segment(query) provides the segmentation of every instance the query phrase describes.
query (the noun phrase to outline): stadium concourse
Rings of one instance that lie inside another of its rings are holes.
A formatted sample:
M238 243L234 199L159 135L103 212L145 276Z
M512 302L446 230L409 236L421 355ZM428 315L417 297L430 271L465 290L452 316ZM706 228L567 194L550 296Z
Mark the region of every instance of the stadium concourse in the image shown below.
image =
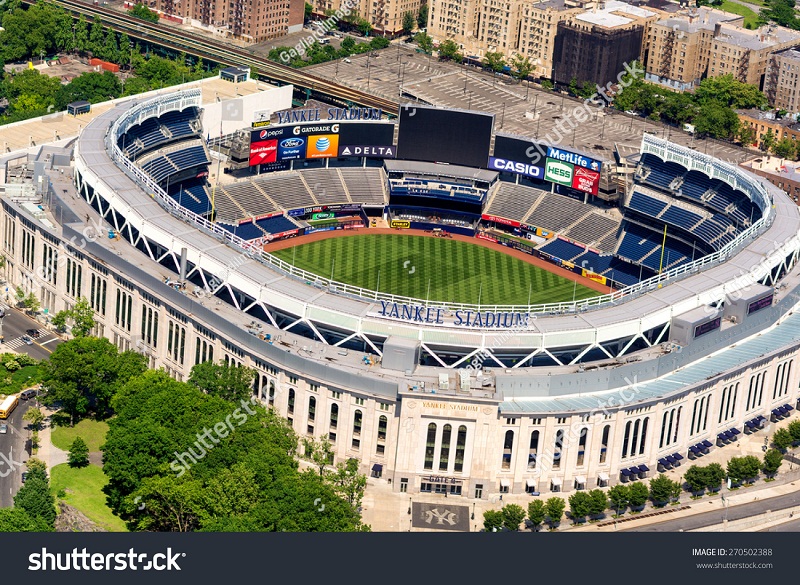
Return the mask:
M543 144L540 164L496 165L531 146L530 140L496 134L494 116L431 108L401 109L398 132L387 120L302 123L241 130L221 159L210 153L204 139L214 112L193 89L115 105L86 125L75 143L28 172L5 166L23 184L3 199L4 279L36 293L51 314L88 295L102 333L122 348L135 347L176 378L185 378L195 363L210 360L247 365L258 372L253 394L286 418L300 435L329 438L337 461L358 458L362 469L403 494L427 493L485 500L504 494L560 492L608 486L686 464L792 415L798 405L800 332L797 206L775 187L723 161L648 135L643 137L629 181L619 181L617 164L553 144ZM300 270L262 250L310 234L363 229L375 219L399 228L446 231L534 257L604 286L616 282L619 290L574 302L508 306L436 302L356 287ZM36 279L36 259L63 253L68 257L53 279ZM47 191L38 206L23 182L36 174ZM205 176L224 161L235 181L212 181ZM84 238L87 223L102 226L103 238ZM357 148L367 156L340 156L341 148Z

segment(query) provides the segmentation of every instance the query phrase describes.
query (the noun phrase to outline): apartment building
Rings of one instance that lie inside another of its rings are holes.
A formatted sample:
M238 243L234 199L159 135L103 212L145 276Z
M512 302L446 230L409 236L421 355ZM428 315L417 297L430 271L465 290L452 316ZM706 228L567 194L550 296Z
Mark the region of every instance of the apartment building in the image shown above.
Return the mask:
M776 140L787 138L795 141L800 140L800 124L796 122L793 116L780 118L777 117L775 111L763 111L756 109L749 109L745 110L736 110L737 116L742 126L748 126L755 131L756 140L753 146L757 146L762 143L766 134L771 130Z
M668 86L681 91L693 89L703 78L731 74L741 81L764 89L767 70L772 53L800 44L800 32L777 26L766 26L753 30L743 28L743 17L704 7L691 10L654 23L650 30L649 45L646 62L646 78L650 81Z
M624 64L642 60L647 25L661 18L661 13L654 10L637 7L615 0L610 0L558 23L554 47L553 82L568 85L573 78L582 83L605 84L611 81L616 82L619 73L626 71Z
M304 0L151 0L148 4L150 8L171 16L175 16L193 21L201 27L214 29L235 38L251 42L258 42L287 35L302 30L305 5Z
M800 113L800 85L798 85L798 74L800 74L800 51L796 47L772 53L767 69L766 85L764 90L771 104L777 109L793 113Z
M376 34L393 36L402 32L402 23L403 15L407 12L413 12L415 19L424 0L308 0L313 7L313 14L318 18L327 17L337 11L350 10L352 14L356 14L371 23ZM457 7L461 2L453 2Z

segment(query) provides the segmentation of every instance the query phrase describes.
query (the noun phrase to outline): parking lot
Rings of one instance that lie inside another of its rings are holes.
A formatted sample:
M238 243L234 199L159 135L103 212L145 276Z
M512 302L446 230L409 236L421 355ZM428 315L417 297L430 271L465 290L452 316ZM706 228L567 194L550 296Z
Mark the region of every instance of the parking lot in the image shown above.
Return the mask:
M571 113L584 102L556 92L542 90L535 84L519 83L505 75L494 75L476 67L439 61L434 57L416 52L413 44L395 41L389 48L365 54L351 56L348 62L338 60L307 68L316 75L403 103L427 103L443 107L490 112L495 114L495 132L505 133L540 139L569 148L575 148L603 159L610 160L615 143L623 151L628 147L638 151L643 133L648 132L736 164L756 155L730 144L713 140L697 139L682 130L593 105L588 105L589 119L579 122Z

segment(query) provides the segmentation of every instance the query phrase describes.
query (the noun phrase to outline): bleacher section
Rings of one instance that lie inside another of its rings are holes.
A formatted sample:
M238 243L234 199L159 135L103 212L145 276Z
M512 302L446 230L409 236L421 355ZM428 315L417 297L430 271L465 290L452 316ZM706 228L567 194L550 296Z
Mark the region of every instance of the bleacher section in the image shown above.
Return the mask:
M133 159L153 149L163 143L164 144L199 134L200 125L198 119L198 112L196 108L189 108L180 112L175 111L169 112L158 118L150 118L144 121L139 125L131 127L126 134L120 137L118 145L127 157Z
M277 216L272 218L264 219L257 221L256 224L262 231L268 234L274 234L297 229L299 226L290 219L283 216Z
M676 178L681 177L686 173L686 169L674 162L664 162L657 157L648 153L644 153L641 157L639 165L636 172L636 178L644 182L668 191L671 185Z
M218 191L222 191L226 197L220 197L217 205L220 215L230 219L239 219L271 213L280 210L250 181L243 181L237 183L221 185Z
M691 228L703 219L703 217L675 205L671 205L663 214L660 219L666 222L691 232Z
M183 207L195 213L205 216L211 211L210 195L206 187L204 178L185 180L175 188L170 189L170 196Z
M346 203L350 202L337 170L338 169L309 169L302 172L302 176L316 199L321 204L329 204Z
M593 211L564 233L565 237L590 245L594 245L600 247L598 243L604 240L609 234L615 235L618 230L620 224L620 220ZM605 250L609 251L613 248L606 248Z
M494 194L491 198L489 204L484 213L522 222L529 212L532 206L538 202L541 197L545 195L545 192L528 187L504 181L500 181Z
M582 246L577 245L573 243L557 238L555 238L539 249L540 251L561 259L569 261L585 253L586 249Z
M646 195L638 191L634 190L629 201L629 207L634 210L655 218L668 206L668 203Z
M623 226L624 234L617 251L618 255L635 263L642 264L656 272L662 266L662 252L661 247L663 240L663 235L639 225L628 222L624 222ZM663 250L663 269L672 268L690 260L695 254L691 246L684 243L668 237Z
M530 214L525 223L527 223L551 230L560 232L580 220L590 212L592 208L588 207L581 202L561 195L549 194L541 198L538 204Z
M356 203L362 203L368 205L382 206L386 204L386 197L384 191L384 186L386 179L385 173L382 168L342 168L338 169L352 201Z
M277 174L271 177L257 180L259 187L273 200L277 203L280 208L286 210L303 207L318 205L317 201L312 196L305 184L297 173L293 172Z
M182 171L197 167L206 166L211 162L204 146L199 145L189 146L183 149L173 151L167 154L160 154L142 163L141 168L150 175L156 181L160 183L172 175Z

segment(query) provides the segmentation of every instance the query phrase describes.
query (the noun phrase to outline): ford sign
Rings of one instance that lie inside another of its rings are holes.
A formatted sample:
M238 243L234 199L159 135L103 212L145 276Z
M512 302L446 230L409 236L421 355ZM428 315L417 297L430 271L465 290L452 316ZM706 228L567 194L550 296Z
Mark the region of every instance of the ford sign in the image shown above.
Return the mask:
M300 138L288 138L280 141L280 148L296 148L304 144L304 140Z

